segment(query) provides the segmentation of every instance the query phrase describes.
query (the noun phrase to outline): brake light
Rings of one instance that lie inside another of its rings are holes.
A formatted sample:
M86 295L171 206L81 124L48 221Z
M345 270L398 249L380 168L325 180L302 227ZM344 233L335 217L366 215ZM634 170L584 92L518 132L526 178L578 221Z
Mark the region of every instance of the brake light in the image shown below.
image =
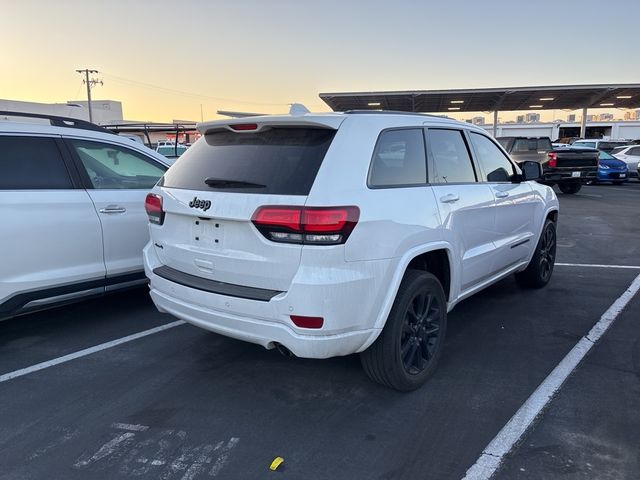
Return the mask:
M277 242L322 245L344 244L358 222L360 210L357 206L325 207L279 206L264 206L257 209L253 216L252 221L258 230L268 239Z
M236 131L248 131L257 130L258 126L257 124L253 123L251 124L240 124L230 125L230 128Z
M557 153L553 152L549 152L548 155L549 159L548 164L548 166L552 168L556 168L557 166Z
M146 196L145 203L145 209L148 216L150 222L158 225L162 225L164 220L163 201L162 196L155 194L150 193Z

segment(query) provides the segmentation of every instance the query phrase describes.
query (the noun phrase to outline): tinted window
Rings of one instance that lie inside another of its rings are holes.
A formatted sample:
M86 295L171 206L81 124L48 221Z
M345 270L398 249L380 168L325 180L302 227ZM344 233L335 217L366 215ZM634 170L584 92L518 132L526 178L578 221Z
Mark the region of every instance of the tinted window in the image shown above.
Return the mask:
M617 154L622 152L626 147L616 147L610 152L613 154Z
M594 142L574 142L573 146L578 146L594 148L596 147L596 143Z
M636 156L640 155L640 147L636 147L629 149L626 153L627 155Z
M489 139L483 135L471 132L470 136L472 145L473 145L477 160L481 167L484 173L486 181L491 182L509 182L514 172L513 166L510 162L494 143Z
M69 141L78 154L94 189L149 189L153 187L164 173L166 168L159 163L124 147L98 142L75 140Z
M497 140L503 148L508 149L508 147L510 139L508 138L498 138Z
M54 189L72 189L72 183L70 177L54 139L50 138L28 137L18 137L0 136L0 189L7 190Z
M476 180L473 168L467 147L461 132L456 130L428 129L428 144L433 163L432 183L462 183L475 182Z
M550 140L547 138L539 138L541 139L532 138L530 139L524 138L514 140L513 152L539 152L552 150L552 146Z
M205 135L185 152L165 175L163 186L182 189L290 195L308 195L326 152L335 134L335 130L302 128L271 128L258 133L238 133L227 131L216 132ZM205 183L206 178L221 181L216 185L210 186ZM223 181L229 181L227 186L222 185ZM249 185L243 186L243 181Z
M426 183L426 160L423 129L387 130L380 135L374 153L369 178L369 186L377 186L419 185Z
M550 139L546 138L539 138L541 139L537 139L537 150L540 151L548 151L553 149Z

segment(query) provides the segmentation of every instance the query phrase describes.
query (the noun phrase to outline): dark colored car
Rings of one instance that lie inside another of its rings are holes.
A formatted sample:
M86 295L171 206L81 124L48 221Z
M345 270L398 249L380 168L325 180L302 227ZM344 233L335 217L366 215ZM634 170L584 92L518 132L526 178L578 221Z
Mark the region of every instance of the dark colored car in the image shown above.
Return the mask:
M529 160L539 162L543 168L543 177L539 182L552 186L557 184L560 190L566 194L573 194L578 192L583 184L597 179L599 154L598 150L594 148L570 147L565 147L554 149L548 137L499 137L498 141L514 160L519 163Z

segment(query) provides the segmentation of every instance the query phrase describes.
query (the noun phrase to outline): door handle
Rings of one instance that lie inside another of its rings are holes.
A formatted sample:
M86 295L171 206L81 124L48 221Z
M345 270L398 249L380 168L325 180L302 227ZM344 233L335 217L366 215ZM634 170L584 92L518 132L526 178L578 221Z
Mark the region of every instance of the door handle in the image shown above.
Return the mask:
M108 206L100 209L99 212L105 214L125 213L126 212L126 208L119 206L114 205L110 205Z
M459 200L459 196L455 194L448 194L441 197L440 196L440 201L443 203L453 203Z
M509 193L507 192L496 192L495 194L496 198L505 198L509 196Z

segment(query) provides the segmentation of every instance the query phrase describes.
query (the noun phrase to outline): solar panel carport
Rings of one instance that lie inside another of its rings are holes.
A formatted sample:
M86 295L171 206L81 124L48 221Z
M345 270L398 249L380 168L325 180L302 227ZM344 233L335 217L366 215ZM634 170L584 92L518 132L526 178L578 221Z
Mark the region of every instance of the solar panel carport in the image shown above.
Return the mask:
M465 89L337 93L320 93L319 97L335 111L344 111L357 109L384 110L431 113L442 113L490 111L494 113L493 131L495 136L498 111L545 110L565 109L570 110L582 109L581 137L585 136L587 109L592 108L640 108L640 84L611 84L609 85L587 85Z

